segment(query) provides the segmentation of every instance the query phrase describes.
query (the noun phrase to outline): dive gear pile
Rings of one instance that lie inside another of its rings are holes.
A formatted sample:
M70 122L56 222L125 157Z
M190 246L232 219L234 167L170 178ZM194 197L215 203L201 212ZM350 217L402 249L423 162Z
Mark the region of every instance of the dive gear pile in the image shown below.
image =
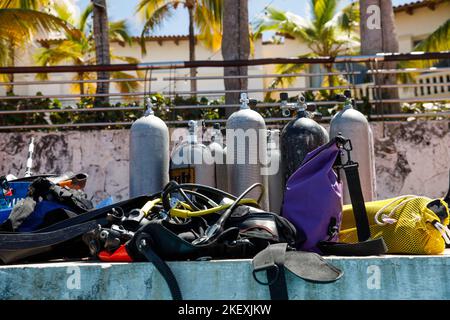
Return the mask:
M0 232L0 258L3 263L13 263L27 261L40 261L44 259L79 258L91 255L103 261L114 262L152 261L167 281L174 299L182 298L176 279L165 261L169 260L201 260L239 258L254 258L255 278L261 283L259 272L265 271L269 280L266 284L270 288L272 299L284 299L288 296L284 275L284 265L295 274L308 281L321 282L334 282L342 276L342 272L328 263L315 253L295 251L297 237L295 227L286 219L276 214L262 210L259 205L260 197L256 200L245 198L251 191L258 188L263 195L265 190L261 184L254 184L237 197L218 189L206 185L169 183L162 191L153 195L134 198L100 209L87 211L81 206L75 209L76 200L70 199L64 190L44 178L38 178L30 187L28 201L34 201L33 195L39 194L47 199L51 196L65 204L69 208L58 208L58 215L61 219L49 224L42 224L40 228L31 232Z

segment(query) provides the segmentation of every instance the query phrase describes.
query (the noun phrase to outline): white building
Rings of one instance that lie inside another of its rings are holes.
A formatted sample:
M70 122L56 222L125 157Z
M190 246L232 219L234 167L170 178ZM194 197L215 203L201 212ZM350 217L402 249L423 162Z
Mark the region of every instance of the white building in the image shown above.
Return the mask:
M450 1L419 1L395 7L394 11L397 31L401 53L410 52L416 43L425 38L450 18ZM142 62L156 62L189 60L188 36L168 36L147 37L147 54L142 56L138 38L134 39L133 45L123 47L116 43L112 43L112 49L115 55L131 56L137 58ZM293 39L286 38L281 43L265 42L261 39L255 40L253 58L292 57L308 53L308 48L303 44ZM159 79L152 82L151 87L152 91L168 92L173 91L190 92L190 82L185 80L171 81L163 80L164 78L189 76L189 69L173 69L172 71L164 70L156 70L152 72L152 77ZM39 91L45 94L54 95L69 94L69 84L60 84L16 86L15 93L21 95L34 95ZM449 96L450 85L440 87L418 90L401 90L401 96L421 95L428 96ZM224 90L223 80L219 79L198 80L198 91L220 91ZM196 47L196 60L222 60L221 51L212 52L199 43ZM450 82L450 72L422 74L417 80L425 83L438 81L442 83ZM20 66L34 65L33 56L40 43L36 43L32 46L29 46L16 64ZM249 89L259 89L268 87L273 78L254 78L249 80ZM249 75L274 74L274 66L249 67ZM198 68L198 76L219 76L223 74L222 68ZM310 78L301 77L296 80L295 87L307 87L312 85ZM35 74L28 75L17 75L15 81L34 81ZM68 74L52 74L50 80L66 80L72 77ZM261 99L264 93L252 93L250 96ZM204 94L210 97L223 96L222 92L215 94ZM4 95L4 88L0 88L0 95Z

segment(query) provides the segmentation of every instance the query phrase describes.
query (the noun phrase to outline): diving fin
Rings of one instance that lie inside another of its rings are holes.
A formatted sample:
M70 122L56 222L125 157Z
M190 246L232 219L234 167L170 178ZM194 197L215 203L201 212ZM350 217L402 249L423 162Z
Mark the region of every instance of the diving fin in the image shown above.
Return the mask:
M98 222L94 220L85 223L74 225L61 229L55 231L38 233L0 233L0 261L4 264L8 264L22 260L26 258L33 257L52 250L55 246L76 238L81 236L87 232L93 229L97 226Z

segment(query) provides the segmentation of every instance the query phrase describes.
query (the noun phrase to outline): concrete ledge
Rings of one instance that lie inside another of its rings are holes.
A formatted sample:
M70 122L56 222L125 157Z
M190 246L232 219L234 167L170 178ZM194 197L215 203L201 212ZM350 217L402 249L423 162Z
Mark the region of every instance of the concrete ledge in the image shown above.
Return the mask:
M65 262L48 264L5 266L0 266L0 299L26 299L49 300L74 299L118 299L122 300L163 299L172 299L163 279L151 263L112 264L108 263ZM431 299L435 300L450 299L450 254L441 256L413 256L355 257L329 257L330 261L345 272L344 276L334 284L317 284L309 283L297 278L288 272L287 278L290 298L306 300L313 299L338 300L369 299ZM223 299L227 300L270 299L268 288L257 283L251 276L251 260L226 260L206 262L174 262L170 264L178 280L185 299Z

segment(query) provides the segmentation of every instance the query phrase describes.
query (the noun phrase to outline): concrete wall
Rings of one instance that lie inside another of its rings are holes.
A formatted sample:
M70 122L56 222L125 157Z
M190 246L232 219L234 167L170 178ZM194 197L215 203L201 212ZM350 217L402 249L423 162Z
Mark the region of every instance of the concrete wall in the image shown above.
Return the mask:
M34 160L34 173L62 173L70 170L74 172L84 171L90 176L85 192L96 202L110 195L119 200L128 198L129 130L104 130L99 131L36 132L24 133L0 133L0 174L24 175L28 146L31 136L35 137L36 148ZM420 121L418 122L373 122L372 127L374 132L375 142L378 198L382 199L404 194L415 194L436 197L443 196L448 188L450 161L450 121Z
M164 280L151 263L114 264L106 263L54 263L35 265L0 266L0 299L5 300L146 300L171 299L170 293ZM324 284L309 283L287 272L286 278L290 300L450 300L448 281L450 274L450 255L437 256L393 256L371 257L336 257L325 258L344 272L343 277L334 283ZM169 262L170 266L178 281L184 300L270 300L269 288L258 284L252 277L251 260L227 260L207 262Z

